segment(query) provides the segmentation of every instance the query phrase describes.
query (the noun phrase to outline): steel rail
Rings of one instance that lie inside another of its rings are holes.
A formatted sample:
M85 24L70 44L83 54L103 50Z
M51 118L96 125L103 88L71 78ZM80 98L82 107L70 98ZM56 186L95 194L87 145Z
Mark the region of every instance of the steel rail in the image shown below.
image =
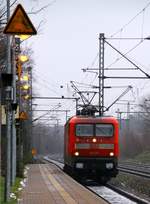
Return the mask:
M123 167L119 166L118 169L120 171L126 173L132 174L136 176L139 176L150 179L150 173L142 171L143 170L134 169L126 167Z
M130 193L128 193L128 192L116 187L117 186L115 186L111 184L106 184L105 186L109 188L123 196L131 200L140 204L149 204L149 201L146 200L138 197Z
M122 165L126 166L127 165L134 166L132 165L139 166L145 168L146 167L150 168L150 163L145 163L137 162L133 161L135 162L131 161L132 162L128 161L126 161L120 162L119 160L119 164Z
M129 163L120 163L120 161L118 166L121 167L126 167L132 169L138 169L145 173L149 172L148 173L150 174L150 164L146 163L148 164L144 164L140 163L141 164L133 162Z

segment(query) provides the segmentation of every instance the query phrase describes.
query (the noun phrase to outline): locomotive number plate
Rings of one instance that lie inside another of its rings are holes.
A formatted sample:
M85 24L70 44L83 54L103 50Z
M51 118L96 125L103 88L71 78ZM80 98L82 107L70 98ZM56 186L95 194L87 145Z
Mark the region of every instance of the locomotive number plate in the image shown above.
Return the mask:
M99 148L99 144L92 143L90 146L92 149L98 149Z

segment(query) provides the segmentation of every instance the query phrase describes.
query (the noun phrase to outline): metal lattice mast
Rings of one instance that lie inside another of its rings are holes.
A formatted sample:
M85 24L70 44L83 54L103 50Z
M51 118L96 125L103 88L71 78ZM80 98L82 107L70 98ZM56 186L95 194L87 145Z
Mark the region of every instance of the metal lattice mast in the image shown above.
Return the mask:
M104 112L104 33L100 33L99 38L99 116L102 116Z

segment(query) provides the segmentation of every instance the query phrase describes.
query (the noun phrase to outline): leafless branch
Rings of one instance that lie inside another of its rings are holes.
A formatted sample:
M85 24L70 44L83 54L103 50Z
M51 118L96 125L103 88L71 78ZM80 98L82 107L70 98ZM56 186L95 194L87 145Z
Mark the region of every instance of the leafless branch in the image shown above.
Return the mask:
M9 6L11 7L19 0L14 0L14 2Z
M0 16L0 20L6 13L6 8L5 5L2 9L1 7L0 13L1 15Z
M0 20L7 12L6 6L2 9L5 10L0 16ZM11 3L10 8L15 4L18 0L14 0L12 4Z
M31 12L28 12L28 14L35 14L39 13L45 9L52 5L57 1L55 0L50 3L44 6L38 10L34 11L33 10L34 8L31 9Z
M45 21L43 20L41 20L37 28L37 31L39 35L42 29L42 27L45 23Z

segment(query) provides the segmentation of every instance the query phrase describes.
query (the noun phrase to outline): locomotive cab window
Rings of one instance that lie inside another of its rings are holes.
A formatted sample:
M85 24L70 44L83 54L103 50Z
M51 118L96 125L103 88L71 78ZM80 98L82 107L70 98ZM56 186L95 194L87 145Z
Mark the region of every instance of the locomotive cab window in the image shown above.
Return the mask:
M77 124L76 127L76 136L93 136L94 132L94 128L93 125L89 124Z
M96 136L100 136L109 137L113 136L113 133L114 129L112 124L96 124Z

